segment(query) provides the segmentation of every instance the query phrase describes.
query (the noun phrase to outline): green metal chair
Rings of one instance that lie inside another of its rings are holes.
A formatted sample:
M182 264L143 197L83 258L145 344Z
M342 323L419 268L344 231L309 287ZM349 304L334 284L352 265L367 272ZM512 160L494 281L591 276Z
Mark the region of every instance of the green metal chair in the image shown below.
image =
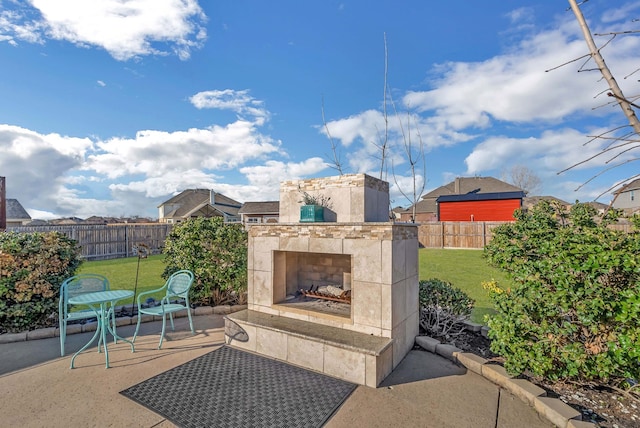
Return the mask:
M76 310L68 302L70 298L85 293L109 290L110 286L108 279L104 276L97 274L79 274L65 280L62 284L60 289L59 310L59 319L61 356L65 356L65 347L67 323L71 321L93 318L97 317L95 313L91 308L83 306ZM115 315L112 311L112 321L115 326ZM99 341L98 348L100 347L101 341Z
M192 334L195 334L189 302L189 290L194 280L194 276L192 272L188 270L180 270L171 275L171 276L161 288L140 293L137 298L138 317L136 329L132 341L135 342L141 322L142 314L158 316L162 316L162 330L158 349L161 349L165 333L166 321L167 315L169 316L172 330L175 330L173 318L173 313L184 310L187 311L190 326ZM145 296L165 290L165 295L157 306L143 307L142 303Z

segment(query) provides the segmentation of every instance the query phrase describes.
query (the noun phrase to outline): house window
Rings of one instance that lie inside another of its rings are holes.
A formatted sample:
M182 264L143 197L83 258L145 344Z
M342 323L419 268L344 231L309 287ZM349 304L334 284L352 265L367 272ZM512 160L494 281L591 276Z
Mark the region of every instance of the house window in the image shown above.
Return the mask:
M631 191L630 194L630 200L633 201L634 201L634 191Z
M248 217L246 222L250 224L253 224L260 223L260 217Z

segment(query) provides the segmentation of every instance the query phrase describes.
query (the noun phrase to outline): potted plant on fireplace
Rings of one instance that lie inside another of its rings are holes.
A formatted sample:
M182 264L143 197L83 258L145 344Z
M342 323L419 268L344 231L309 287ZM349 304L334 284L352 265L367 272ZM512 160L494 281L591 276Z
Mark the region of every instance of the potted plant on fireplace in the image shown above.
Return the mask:
M299 201L303 204L300 208L300 222L324 222L324 209L326 208L331 209L331 198L321 194L312 195L305 191L301 191L303 200Z

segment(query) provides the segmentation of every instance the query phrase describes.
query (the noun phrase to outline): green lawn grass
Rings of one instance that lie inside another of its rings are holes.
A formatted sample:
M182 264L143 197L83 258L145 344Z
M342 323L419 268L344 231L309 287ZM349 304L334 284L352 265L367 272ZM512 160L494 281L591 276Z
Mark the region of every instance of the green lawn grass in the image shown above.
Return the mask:
M138 257L130 257L125 258L95 261L85 261L78 270L76 274L85 273L91 273L100 274L106 276L109 280L111 289L117 290L118 289L134 290L136 282L136 271L138 268ZM161 287L166 282L161 276L165 268L164 259L164 255L154 255L139 260L139 266L137 286L137 293ZM158 301L162 296L162 292L152 296Z
M483 258L481 250L435 249L428 249L424 248L419 250L419 275L420 279L436 278L450 282L456 287L466 292L476 302L472 315L472 322L484 323L484 315L493 312L492 304L486 291L481 286L482 281L496 279L502 284L510 284L505 275L500 271L489 266ZM84 262L77 273L95 273L104 275L108 278L112 289L123 289L134 290L138 260L137 256L127 258ZM165 283L161 276L165 267L163 255L154 255L140 261L139 267L137 292L158 288ZM152 297L158 299L163 296L159 294Z
M492 303L486 290L482 288L481 282L494 279L503 284L510 284L504 273L490 266L482 256L482 250L456 249L433 249L421 248L419 252L419 278L423 280L435 278L450 282L454 286L466 292L476 302L471 318L473 322L484 323L484 314L495 313Z

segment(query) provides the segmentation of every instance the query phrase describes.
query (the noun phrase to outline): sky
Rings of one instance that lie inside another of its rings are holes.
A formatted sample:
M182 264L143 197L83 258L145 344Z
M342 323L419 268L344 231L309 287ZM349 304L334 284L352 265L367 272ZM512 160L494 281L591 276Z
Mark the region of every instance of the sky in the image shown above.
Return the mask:
M344 173L366 173L390 181L392 206L410 206L414 175L425 193L460 177L489 176L508 179L512 166L527 167L543 181L538 195L551 195L569 201L611 201L611 186L638 174L637 151L611 150L584 163L612 143L611 137L629 132L628 122L619 106L606 96L607 84L588 57L588 47L567 1L531 0L490 0L479 2L344 0L213 1L167 0L0 0L0 176L6 177L6 197L18 199L33 218L109 216L158 217L158 205L184 189L209 188L241 202L278 200L280 181L338 175L336 155ZM594 37L624 94L633 101L640 93L640 36L632 33ZM640 1L590 0L580 6L593 33L603 34L640 29ZM388 141L384 158L379 146Z

